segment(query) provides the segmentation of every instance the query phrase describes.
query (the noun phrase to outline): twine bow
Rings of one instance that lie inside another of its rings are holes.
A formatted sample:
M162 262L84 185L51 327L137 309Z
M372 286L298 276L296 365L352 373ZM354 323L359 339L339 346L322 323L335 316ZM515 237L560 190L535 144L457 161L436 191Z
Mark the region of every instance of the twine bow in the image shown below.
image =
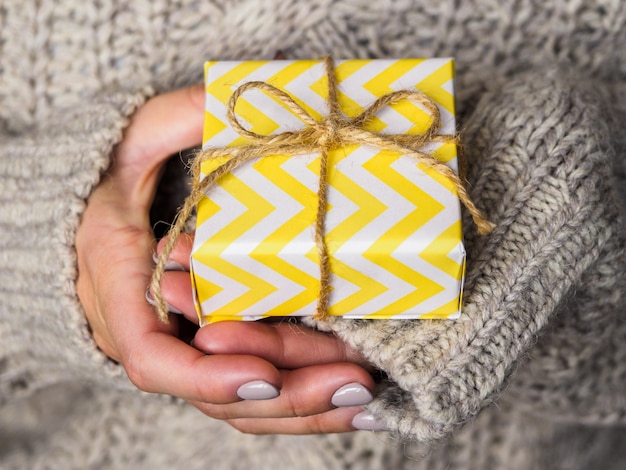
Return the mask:
M327 246L324 239L327 198L327 168L329 152L333 149L352 144L367 145L404 154L445 176L456 188L459 198L473 218L479 233L484 234L489 233L493 226L483 216L473 203L460 179L454 171L431 155L421 150L427 143L440 142L456 142L455 136L437 134L441 126L440 112L433 100L417 90L401 90L381 96L359 115L350 119L341 112L337 95L337 84L333 59L326 57L325 62L326 74L328 82L328 114L320 121L316 120L287 93L265 82L257 81L247 82L236 89L229 101L227 118L233 130L250 140L250 145L207 149L198 153L192 164L193 187L168 234L168 239L158 260L151 281L151 288L160 320L168 322L168 310L160 288L161 278L165 270L165 264L195 207L209 188L224 176L242 164L251 160L270 155L286 155L291 156L316 152L320 153L320 164L317 214L315 224L315 242L318 250L320 270L320 291L315 318L324 319L327 315L331 282L330 261ZM289 131L274 135L262 135L244 128L235 114L235 107L240 95L251 89L261 90L280 102L306 124L301 130ZM363 127L381 108L406 100L420 104L430 114L432 121L423 134L378 134L367 130ZM206 160L227 157L226 161L200 180L201 166Z

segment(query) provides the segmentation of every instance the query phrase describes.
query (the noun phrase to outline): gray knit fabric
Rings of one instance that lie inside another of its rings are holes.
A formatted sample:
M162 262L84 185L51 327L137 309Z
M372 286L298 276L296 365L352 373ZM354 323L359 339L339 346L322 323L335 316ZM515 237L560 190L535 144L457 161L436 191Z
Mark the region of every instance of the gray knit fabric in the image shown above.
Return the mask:
M311 468L546 469L623 468L626 457L626 262L623 219L626 196L626 6L608 0L531 2L476 0L469 2L285 0L82 2L5 2L0 9L0 444L0 468L118 469L123 468L249 469ZM130 384L123 370L104 356L94 344L76 296L75 234L87 197L107 167L112 147L120 140L129 116L152 94L200 81L204 59L269 58L280 48L293 58L317 57L331 52L336 58L455 56L459 121L468 158L472 198L497 226L491 236L477 236L469 219L465 226L468 262L464 313L458 322L334 320L317 326L337 333L387 375L370 408L392 432L298 437L244 435L172 398L140 393Z

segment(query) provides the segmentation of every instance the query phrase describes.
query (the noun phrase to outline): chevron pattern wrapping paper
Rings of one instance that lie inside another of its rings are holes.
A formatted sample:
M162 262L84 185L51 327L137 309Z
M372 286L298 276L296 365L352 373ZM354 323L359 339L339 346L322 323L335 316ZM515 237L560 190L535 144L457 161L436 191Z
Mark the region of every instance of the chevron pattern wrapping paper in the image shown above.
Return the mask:
M328 200L325 238L331 257L332 289L328 313L349 318L383 319L400 318L456 318L460 315L465 259L460 218L460 205L456 190L448 180L405 155L364 146L350 145L330 151L328 163ZM314 236L319 175L319 154L288 156L275 155L242 165L217 183L198 205L196 233L191 260L194 295L201 324L224 320L254 320L271 316L313 315L319 292L319 268ZM210 62L205 64L206 96L203 148L243 145L249 143L229 126L226 116L228 102L235 88L248 81L265 81L290 94L311 116L321 120L327 111L327 82L323 60L284 61ZM343 113L353 118L380 96L401 89L418 89L435 101L441 111L443 135L455 133L453 84L454 66L452 59L405 59L401 60L350 60L337 62L338 99ZM259 90L251 90L240 97L235 110L240 121L252 131L267 135L302 128L303 122L272 97ZM419 105L406 101L385 107L367 125L368 130L384 133L420 133L429 126L430 116ZM456 146L452 143L428 144L428 151L456 170ZM206 174L222 162L218 158L204 163L201 171Z

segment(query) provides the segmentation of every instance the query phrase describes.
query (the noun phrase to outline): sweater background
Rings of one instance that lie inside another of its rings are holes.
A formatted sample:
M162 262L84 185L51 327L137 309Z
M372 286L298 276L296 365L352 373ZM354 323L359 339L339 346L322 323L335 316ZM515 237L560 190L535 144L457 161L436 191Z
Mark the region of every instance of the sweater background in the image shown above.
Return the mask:
M0 468L116 469L121 468L314 468L545 469L622 468L626 457L626 268L623 218L626 199L626 5L611 0L530 2L485 0L428 2L407 0L373 2L362 0L208 0L49 2L7 0L0 10ZM458 119L469 161L472 197L498 227L489 237L477 237L470 222L465 223L468 263L464 313L458 322L376 321L333 321L318 327L335 331L389 376L370 408L393 432L314 436L248 436L206 417L178 400L135 391L121 368L106 358L94 344L76 295L75 233L87 198L108 166L112 147L121 140L130 115L153 94L201 81L204 60L269 58L280 48L291 58L311 58L331 53L337 58L454 56L457 68L456 88Z

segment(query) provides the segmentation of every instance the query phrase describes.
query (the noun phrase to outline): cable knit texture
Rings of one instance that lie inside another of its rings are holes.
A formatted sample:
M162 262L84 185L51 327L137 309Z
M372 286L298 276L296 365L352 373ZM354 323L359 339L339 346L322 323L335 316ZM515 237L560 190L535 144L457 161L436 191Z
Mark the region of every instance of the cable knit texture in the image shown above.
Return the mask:
M621 468L626 458L626 262L623 219L626 196L626 48L626 6L609 0L556 0L539 3L488 0L454 1L275 0L86 2L7 1L0 8L0 336L0 468L116 469L121 468L295 468L562 469ZM467 219L468 267L464 311L460 321L362 321L335 319L315 326L338 334L387 375L369 408L392 432L292 437L243 435L175 399L136 392L120 367L108 360L95 346L76 296L75 234L87 197L108 165L112 147L120 141L129 117L150 95L200 81L205 59L269 58L280 48L293 58L317 57L330 53L338 58L454 56L457 64L456 95L473 199L497 226L491 236L479 237Z

